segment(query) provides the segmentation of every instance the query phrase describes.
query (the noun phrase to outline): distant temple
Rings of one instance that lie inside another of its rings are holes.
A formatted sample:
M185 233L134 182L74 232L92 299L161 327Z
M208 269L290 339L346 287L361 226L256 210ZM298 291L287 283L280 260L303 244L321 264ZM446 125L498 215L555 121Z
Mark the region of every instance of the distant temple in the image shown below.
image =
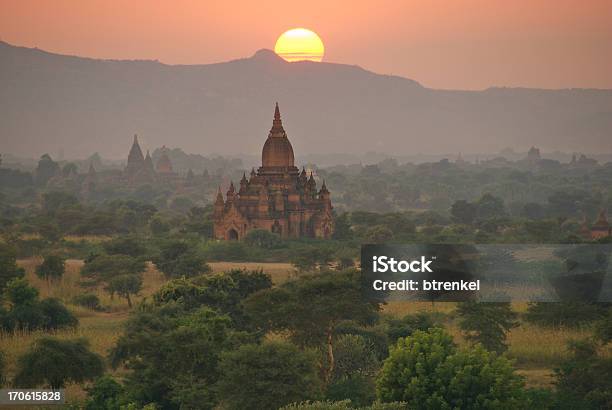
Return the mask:
M311 171L309 177L305 170L300 171L294 164L294 154L292 146L282 125L278 104L275 109L273 124L262 151L262 166L256 171L252 170L249 178L243 175L238 188L231 182L225 201L219 187L214 209L214 237L218 239L235 240L242 239L250 230L263 229L279 234L282 238L296 238L305 237L328 238L333 234L334 225L330 195L324 181L319 191Z
M605 209L602 209L599 214L597 219L591 227L589 228L585 217L581 226L580 232L583 237L590 240L595 240L607 237L612 236L612 227L609 222L607 217L607 213Z
M155 167L152 158L148 150L145 158L138 142L137 135L134 135L133 143L128 155L128 159L124 174L129 183L148 183L153 182L160 178L166 180L177 177L177 173L175 173L168 155L168 150L164 145L161 156Z

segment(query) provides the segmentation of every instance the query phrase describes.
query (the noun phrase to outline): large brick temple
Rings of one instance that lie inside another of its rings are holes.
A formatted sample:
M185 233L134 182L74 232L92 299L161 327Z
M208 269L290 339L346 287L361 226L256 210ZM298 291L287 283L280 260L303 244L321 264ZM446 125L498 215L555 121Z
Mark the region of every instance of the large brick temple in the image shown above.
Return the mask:
M294 151L281 122L279 107L276 103L272 127L262 150L262 166L256 171L252 170L249 178L244 174L238 187L231 183L225 200L219 188L214 208L214 235L216 239L241 240L250 230L263 229L278 234L283 238L298 238L303 237L328 238L333 234L334 225L330 195L324 181L319 191L312 173L308 176L305 170L300 171L294 164Z

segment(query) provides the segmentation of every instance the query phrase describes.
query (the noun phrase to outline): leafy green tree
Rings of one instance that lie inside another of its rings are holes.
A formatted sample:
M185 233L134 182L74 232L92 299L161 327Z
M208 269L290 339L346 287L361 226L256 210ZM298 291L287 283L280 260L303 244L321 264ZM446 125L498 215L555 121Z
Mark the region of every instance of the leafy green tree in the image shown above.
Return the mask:
M362 406L371 404L376 398L374 376L380 367L380 363L374 350L363 336L357 335L346 334L338 337L335 346L334 353L336 364L331 383L328 387L325 395L329 399L338 401L348 399L355 405Z
M125 378L126 393L139 404L156 403L160 408L169 409L189 408L208 409L214 408L218 403L216 383L220 376L219 363L223 351L235 349L239 345L247 342L246 337L231 328L231 319L227 316L221 315L207 307L185 312L184 308L176 304L169 304L158 307L147 306L132 316L127 323L125 333L120 338L111 352L111 358L114 368L122 364L129 372Z
M283 407L278 410L354 410L356 408L350 400L343 400L341 401L311 401L299 403L295 403ZM358 407L359 410L406 410L406 403L384 403L376 402L371 405Z
M5 298L8 302L10 306L8 310L2 309L0 312L0 324L4 330L12 331L16 329L27 329L31 330L38 329L50 330L71 327L75 327L78 323L76 317L57 299L51 298L39 300L37 289L29 285L26 279L21 278L12 280L8 285L5 291Z
M60 173L60 168L58 164L54 161L52 159L47 153L41 156L39 161L35 172L36 180L36 184L43 186L53 177Z
M92 280L96 283L108 283L113 277L128 274L138 274L143 272L147 269L145 262L139 259L126 255L116 254L118 255L103 255L97 255L87 260L81 270L81 275Z
M486 193L476 202L477 208L477 217L480 219L485 219L505 216L506 213L504 203L502 199L494 196L490 193Z
M288 331L296 344L321 348L326 352L326 360L321 365L325 382L329 384L335 368L334 345L337 328L341 321L349 320L363 324L371 323L376 320L379 306L364 299L360 284L360 274L357 270L330 274L310 275L286 282L280 286L252 294L243 304L263 330Z
M180 276L191 277L210 272L211 270L210 266L206 263L205 259L194 247L183 241L170 241L161 246L159 254L152 259L157 268L169 278L182 277Z
M1 294L11 280L17 278L22 278L25 274L25 270L22 268L17 266L16 259L16 253L14 247L4 242L0 242L0 292Z
M129 308L132 308L132 301L131 296L136 295L141 291L143 283L142 276L139 274L123 274L125 275L114 276L109 282L106 289L111 295L116 293L127 300Z
M524 316L527 321L538 326L555 327L563 326L570 327L578 327L596 322L604 318L607 313L607 308L603 304L574 301L569 302L538 302L530 303Z
M62 209L76 206L79 203L77 198L73 195L69 193L61 191L52 191L43 194L42 199L42 207L45 213L49 215L54 215Z
M483 303L472 301L464 301L457 304L457 313L460 319L459 326L467 340L477 343L481 343L487 350L500 353L507 349L505 342L507 332L517 325L516 319L517 315L512 309L510 303L505 302Z
M426 331L430 328L435 327L436 323L430 314L423 312L418 312L420 313L406 315L402 318L390 318L386 320L387 328L387 334L390 342L393 344L400 338L404 338L412 335L416 330Z
M122 236L103 243L104 250L110 255L127 255L136 258L141 258L147 254L147 248L143 243L133 236Z
M6 359L4 351L0 351L0 387L4 386L6 382L6 372L5 374L6 366Z
M365 234L365 239L370 243L380 244L391 241L394 236L393 231L387 227L383 225L377 225L368 229Z
M92 386L86 389L88 396L85 406L85 410L120 410L125 401L123 397L124 393L123 386L110 376L103 376L98 378Z
M348 240L352 238L352 234L349 213L345 212L335 218L335 224L334 228L333 239L340 240Z
M231 409L276 409L286 404L298 401L317 398L320 394L320 381L317 374L316 360L313 354L301 351L292 344L284 342L266 342L260 345L243 345L235 351L223 353L220 366L221 376L218 384L220 400L224 407Z
M452 341L452 337L439 328L433 328L425 332L417 331L411 336L399 340L385 361L377 383L378 397L384 402L405 401L408 408L421 409L447 409L460 408L471 409L494 408L525 408L522 379L515 374L510 362L505 358L489 352L480 347L458 350Z
M466 224L471 224L475 219L478 213L478 206L472 203L468 202L464 200L458 200L453 203L450 212L454 220L459 223Z
M170 230L170 226L167 221L158 216L154 216L150 221L149 226L151 231L153 235L157 236L161 236L168 233Z
M79 383L95 379L104 373L104 364L102 358L89 350L87 339L63 340L51 337L40 337L27 352L18 358L16 375L14 379L14 385L23 388L33 388L41 386L48 386L53 389L63 388L68 382Z
M612 408L612 359L601 355L598 351L598 345L591 340L571 341L569 347L571 354L569 358L562 362L559 368L555 369L556 385L560 399L560 408L601 409L607 409Z
M65 259L58 255L51 254L46 256L45 255L43 262L36 268L36 273L39 278L44 279L48 282L58 280L62 277L65 271Z
M265 249L274 249L282 247L283 243L279 235L264 229L256 229L247 233L244 239L246 243L252 246L256 246Z

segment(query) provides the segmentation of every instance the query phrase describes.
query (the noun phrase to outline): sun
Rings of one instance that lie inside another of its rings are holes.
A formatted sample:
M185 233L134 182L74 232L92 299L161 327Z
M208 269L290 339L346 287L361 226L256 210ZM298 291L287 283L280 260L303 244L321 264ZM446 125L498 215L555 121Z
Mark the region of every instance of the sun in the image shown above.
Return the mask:
M320 62L324 55L324 46L320 37L313 31L303 28L295 28L287 31L280 35L276 42L274 49L275 53L288 62L303 61L303 60Z

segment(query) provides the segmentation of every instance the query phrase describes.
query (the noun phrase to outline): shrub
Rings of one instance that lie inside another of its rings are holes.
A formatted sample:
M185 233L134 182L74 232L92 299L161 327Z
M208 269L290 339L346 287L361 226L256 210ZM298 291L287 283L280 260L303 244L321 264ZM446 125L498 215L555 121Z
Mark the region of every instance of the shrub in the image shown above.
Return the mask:
M15 386L25 388L33 388L45 385L55 389L63 388L68 382L79 383L101 376L104 370L102 358L88 349L88 344L85 339L71 340L61 340L50 337L42 337L36 341L32 347L26 353L19 357L17 367L17 373L14 379Z
M65 259L57 255L49 255L44 258L42 263L36 268L36 273L39 278L44 279L48 281L60 279L63 275L65 271Z
M386 320L387 326L388 326L387 333L390 342L394 344L400 338L404 338L412 335L416 330L426 331L430 328L435 326L436 323L431 314L424 312L420 312L411 315L407 315L400 319L394 318L390 318Z
M560 326L577 327L592 323L605 317L606 313L606 308L603 304L579 302L536 303L530 303L524 318L529 322L541 326Z
M385 362L377 383L377 395L383 402L406 401L409 408L420 409L445 408L516 408L522 406L524 395L521 378L516 373L508 360L488 352L479 346L463 350L457 350L450 336L441 329L431 328L427 332L417 331L411 336L398 340L389 357Z
M275 409L292 402L315 398L319 395L320 383L318 378L315 357L286 342L267 342L260 345L243 345L236 351L223 354L221 364L221 377L218 385L221 402L230 409Z
M95 311L99 311L103 310L99 300L98 296L94 294L87 293L83 294L74 297L72 301L75 305L82 306Z
M482 344L487 350L500 353L507 349L505 342L506 334L509 330L517 325L516 319L517 315L511 308L510 303L505 302L491 303L481 303L473 301L460 302L457 306L457 313L460 317L459 326L467 340Z

